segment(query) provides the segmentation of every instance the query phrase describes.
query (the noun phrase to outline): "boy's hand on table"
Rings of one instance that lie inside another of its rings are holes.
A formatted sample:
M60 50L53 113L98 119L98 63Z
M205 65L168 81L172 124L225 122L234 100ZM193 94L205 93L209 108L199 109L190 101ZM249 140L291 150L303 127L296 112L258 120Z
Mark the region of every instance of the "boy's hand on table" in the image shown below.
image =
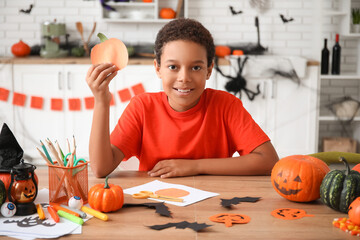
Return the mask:
M196 160L174 159L172 160L163 160L159 162L155 165L153 169L148 172L148 175L152 177L156 177L167 178L172 177L189 176L196 175L198 174L197 169L197 162Z
M110 92L109 89L109 84L112 79L117 75L116 66L110 63L106 63L102 64L92 65L89 69L86 76L86 81L92 92L95 98L95 100L102 101L104 100L110 102L112 97Z

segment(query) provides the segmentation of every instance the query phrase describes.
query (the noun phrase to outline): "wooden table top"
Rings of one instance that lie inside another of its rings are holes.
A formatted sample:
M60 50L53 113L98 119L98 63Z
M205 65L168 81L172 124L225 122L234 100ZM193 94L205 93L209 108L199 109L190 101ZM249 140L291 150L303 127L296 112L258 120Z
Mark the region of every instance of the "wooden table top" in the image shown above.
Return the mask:
M64 239L154 239L216 239L220 240L227 239L355 239L359 237L353 236L333 226L331 221L335 218L348 216L336 211L322 204L320 200L309 203L297 203L289 201L278 195L273 188L269 176L200 176L164 179L148 177L145 172L129 171L116 171L110 175L109 182L120 186L124 189L140 185L155 180L177 184L181 184L207 191L219 193L221 195L184 207L167 204L172 214L172 218L163 217L151 210L144 207L128 208L123 208L115 212L108 214L109 220L105 222L96 218L91 219L84 223L81 234L62 237ZM173 227L159 231L150 229L146 226L183 221L203 223L213 225L197 233L190 229L177 229ZM223 224L210 221L208 217L221 213L244 214L251 217L251 221L246 224L235 224L231 227L227 227ZM277 208L293 208L302 209L315 216L292 220L284 220L273 217L270 213ZM243 202L234 206L229 210L220 205L221 198L229 199L235 197L247 197L261 197L261 200L255 203L249 203ZM48 188L48 170L44 168L35 171L39 178L39 189ZM135 199L125 193L125 203L137 203L152 202L151 200ZM89 170L89 188L95 184L103 183L104 179L95 178ZM0 237L1 240L8 237Z

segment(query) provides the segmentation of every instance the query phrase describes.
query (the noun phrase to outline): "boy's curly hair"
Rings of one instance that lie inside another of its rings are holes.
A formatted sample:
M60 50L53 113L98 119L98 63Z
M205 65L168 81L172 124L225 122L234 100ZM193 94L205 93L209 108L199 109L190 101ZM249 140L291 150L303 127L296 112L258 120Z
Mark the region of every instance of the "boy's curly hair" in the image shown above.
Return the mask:
M171 21L161 28L157 35L155 43L155 49L156 61L160 64L160 60L162 53L163 47L169 42L179 40L191 41L201 45L205 47L207 54L207 62L208 68L212 64L215 54L215 47L213 38L210 32L199 22L195 20L186 18L182 18Z

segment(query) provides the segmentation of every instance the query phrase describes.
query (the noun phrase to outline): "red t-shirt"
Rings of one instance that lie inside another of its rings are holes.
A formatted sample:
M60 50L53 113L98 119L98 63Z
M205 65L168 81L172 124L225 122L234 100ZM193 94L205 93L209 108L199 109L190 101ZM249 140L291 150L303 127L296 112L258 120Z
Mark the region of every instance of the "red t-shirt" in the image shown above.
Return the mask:
M139 94L132 98L111 134L111 143L120 149L125 155L125 160L135 155L140 160L139 171L150 171L158 161L169 159L188 159L221 158L231 157L237 150L240 155L248 154L264 142L269 141L268 137L255 122L243 106L241 100L227 92L213 89L205 89L197 105L184 112L176 112L170 107L165 92Z

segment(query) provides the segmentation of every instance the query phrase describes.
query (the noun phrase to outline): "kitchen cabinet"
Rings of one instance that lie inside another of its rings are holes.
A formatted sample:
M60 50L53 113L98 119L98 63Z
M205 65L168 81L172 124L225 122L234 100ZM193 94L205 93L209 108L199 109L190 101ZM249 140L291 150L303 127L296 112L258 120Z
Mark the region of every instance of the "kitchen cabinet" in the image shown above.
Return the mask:
M242 101L245 108L264 131L270 138L280 157L297 154L307 154L316 152L316 136L317 124L316 120L317 114L317 101L318 77L319 71L318 66L311 66L307 68L307 73L305 77L301 79L301 84L295 83L289 79L281 78L247 78L247 88L255 92L258 84L260 87L260 94L256 96L254 100L250 101L244 92L242 95ZM225 90L224 86L228 79L216 73L217 89ZM232 75L234 70L229 65L221 68L224 74Z
M2 127L3 123L7 124L11 130L13 129L14 115L13 106L11 103L11 93L13 88L12 79L12 65L10 64L0 64L0 88L3 88L3 91L9 91L7 92L8 94L6 100L5 97L5 92L1 94L0 98L5 100L0 100L0 128Z
M42 161L35 147L40 145L39 141L49 138L54 143L56 139L62 147L64 152L68 152L66 142L68 138L72 146L72 136L76 137L77 157L88 157L88 146L92 117L92 111L84 108L84 98L93 96L86 83L85 79L86 73L90 65L30 64L15 64L13 68L14 75L13 77L14 91L27 95L25 106L18 106L14 107L15 116L14 123L14 131L16 136L26 155L35 162ZM69 111L68 98L80 98L80 111ZM40 110L30 107L31 102L30 99L33 96L43 97L43 106ZM63 107L61 111L51 110L51 98L56 98L63 99ZM114 115L110 116L110 123L114 126ZM111 83L110 89L114 89Z
M188 0L154 0L147 2L140 0L131 0L133 1L111 2L105 3L110 7L116 11L109 10L105 7L101 7L101 20L108 22L167 22L172 19L163 19L159 16L161 9L166 8L172 8L175 12L179 11L179 17L188 17Z

